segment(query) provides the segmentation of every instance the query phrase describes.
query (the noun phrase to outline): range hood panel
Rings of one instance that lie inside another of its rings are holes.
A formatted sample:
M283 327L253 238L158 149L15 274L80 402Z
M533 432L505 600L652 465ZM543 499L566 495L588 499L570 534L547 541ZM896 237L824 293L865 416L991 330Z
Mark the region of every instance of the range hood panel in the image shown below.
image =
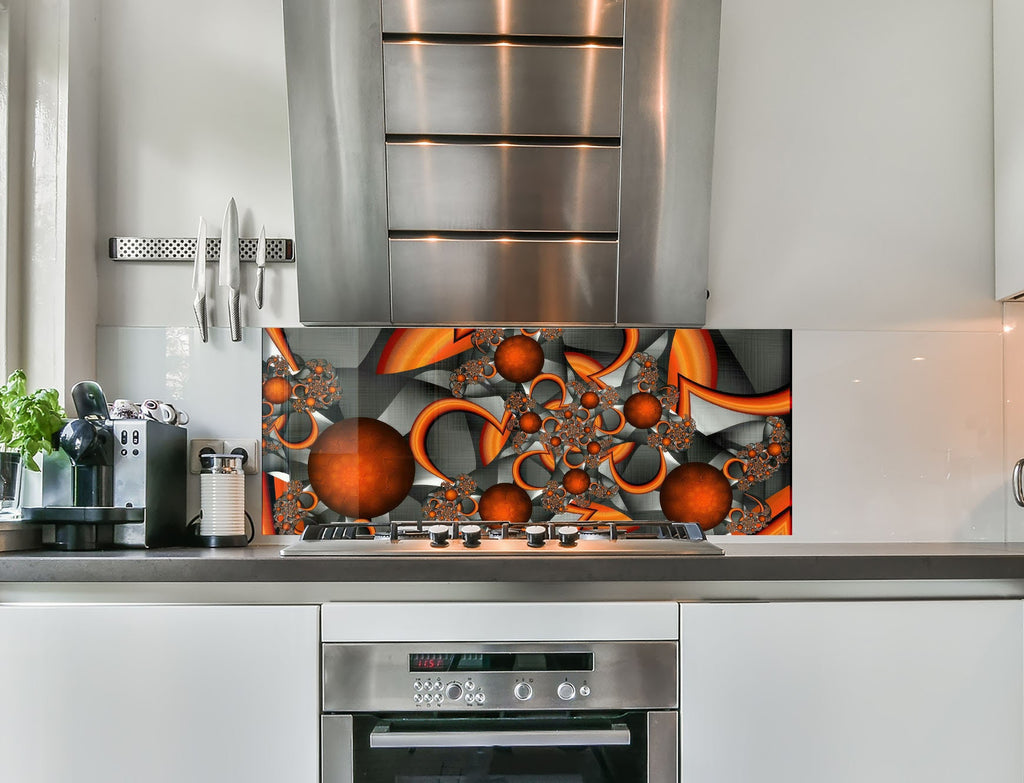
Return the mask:
M380 12L375 3L326 0L285 1L284 22L293 198L297 252L296 268L300 319L309 325L390 324L390 286L384 145L383 66L380 56Z
M459 44L408 42L384 43L385 106L386 132L393 134L440 134L463 135L620 137L622 48L609 46L556 46L501 44Z
M621 37L623 33L623 0L505 0L382 0L383 29L387 33L485 35L494 34L514 36L562 36Z
M519 325L551 323L700 326L705 318L711 176L721 0L381 0L283 0L300 318L307 325L485 323ZM507 239L508 248L486 244Z
M619 149L603 147L434 144L387 144L387 170L389 225L393 231L582 232L616 232L618 228L618 197Z
M614 324L615 317L616 243L595 241L391 240L394 322L398 324L444 323L449 324L482 324L515 322Z

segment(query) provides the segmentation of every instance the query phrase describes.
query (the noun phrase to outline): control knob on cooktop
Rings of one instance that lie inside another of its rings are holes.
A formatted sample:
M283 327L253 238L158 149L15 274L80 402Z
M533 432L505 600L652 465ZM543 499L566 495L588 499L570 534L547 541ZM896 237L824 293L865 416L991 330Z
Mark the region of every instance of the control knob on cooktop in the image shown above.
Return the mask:
M575 546L579 536L579 528L574 525L564 525L557 528L556 532L559 538L560 545L568 547Z
M479 546L481 538L481 528L478 524L462 525L460 529L463 538L464 546L471 548Z
M546 528L542 525L529 525L524 530L527 540L527 545L534 548L543 546L546 538Z
M449 527L445 525L437 524L429 527L427 532L429 533L431 547L444 547L448 545Z

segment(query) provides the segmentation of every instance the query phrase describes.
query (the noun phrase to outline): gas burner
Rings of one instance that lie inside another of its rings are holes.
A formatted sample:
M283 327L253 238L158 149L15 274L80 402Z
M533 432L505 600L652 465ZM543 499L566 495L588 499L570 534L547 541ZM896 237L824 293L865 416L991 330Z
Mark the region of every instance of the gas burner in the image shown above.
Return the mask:
M606 555L655 556L722 554L722 550L707 541L700 527L693 523L675 523L666 521L588 522L489 523L482 525L472 521L432 522L425 521L391 522L370 526L363 521L307 525L300 540L280 551L283 556L349 556L360 555L383 556L558 556Z

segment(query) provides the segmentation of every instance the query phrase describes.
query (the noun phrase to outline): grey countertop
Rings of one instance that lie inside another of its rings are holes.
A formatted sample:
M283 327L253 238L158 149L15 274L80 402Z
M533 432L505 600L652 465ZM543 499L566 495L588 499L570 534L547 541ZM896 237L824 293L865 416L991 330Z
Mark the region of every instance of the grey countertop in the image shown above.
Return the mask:
M542 557L523 555L446 557L416 556L280 557L280 545L257 545L234 549L172 549L75 552L36 550L0 554L0 584L7 583L409 583L634 583L728 583L900 581L928 582L945 580L1013 584L1024 581L1024 543L861 543L833 544L771 541L722 541L725 556L586 556Z

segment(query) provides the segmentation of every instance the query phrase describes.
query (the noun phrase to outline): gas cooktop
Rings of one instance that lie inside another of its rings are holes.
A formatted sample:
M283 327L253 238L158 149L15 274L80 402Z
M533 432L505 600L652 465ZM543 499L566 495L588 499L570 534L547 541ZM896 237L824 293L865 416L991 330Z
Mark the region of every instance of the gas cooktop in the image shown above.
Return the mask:
M688 555L723 555L723 550L707 541L698 524L663 521L575 523L512 523L508 522L466 523L393 522L372 526L362 523L313 524L306 526L299 541L282 549L282 556L484 556L532 555L547 556L594 555L665 556Z

